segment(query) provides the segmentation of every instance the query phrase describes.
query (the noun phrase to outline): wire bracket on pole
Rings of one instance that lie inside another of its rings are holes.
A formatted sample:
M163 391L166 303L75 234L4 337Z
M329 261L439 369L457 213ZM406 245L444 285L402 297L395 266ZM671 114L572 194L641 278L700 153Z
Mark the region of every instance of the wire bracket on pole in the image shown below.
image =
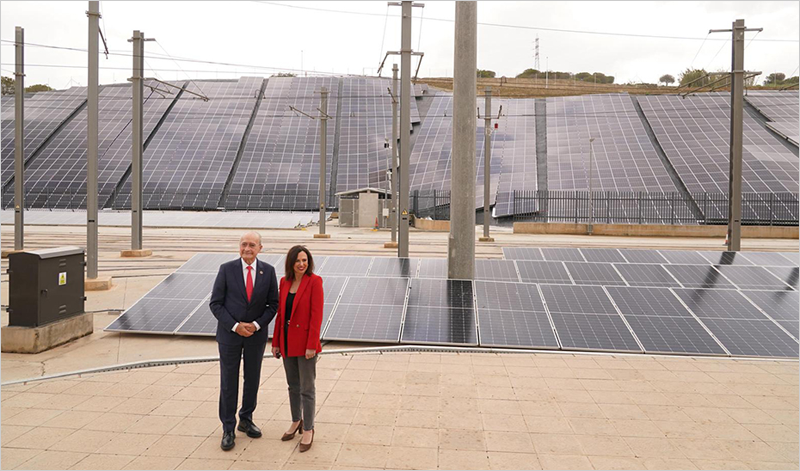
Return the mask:
M203 101L207 102L210 100L207 96L193 92L183 87L172 84L156 78L148 77L150 78L143 78L146 80L151 80L165 85L171 87L176 88L183 91L183 92L191 94L196 96L202 99Z

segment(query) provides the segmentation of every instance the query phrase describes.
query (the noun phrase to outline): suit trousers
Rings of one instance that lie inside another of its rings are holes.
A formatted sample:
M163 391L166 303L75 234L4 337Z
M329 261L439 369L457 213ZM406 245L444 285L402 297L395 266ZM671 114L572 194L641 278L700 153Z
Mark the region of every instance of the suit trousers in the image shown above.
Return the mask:
M293 422L298 422L302 417L304 430L313 430L314 426L315 404L315 388L316 366L318 355L308 360L303 356L295 357L284 357L283 361L288 387L291 413Z
M240 363L244 357L244 379L242 399L242 406L239 412L240 420L247 420L252 421L252 416L257 404L257 395L260 382L261 365L267 343L254 343L244 342L238 345L229 345L218 343L220 358L220 377L221 387L219 405L219 416L222 423L224 432L233 432L236 426L236 413L238 394Z

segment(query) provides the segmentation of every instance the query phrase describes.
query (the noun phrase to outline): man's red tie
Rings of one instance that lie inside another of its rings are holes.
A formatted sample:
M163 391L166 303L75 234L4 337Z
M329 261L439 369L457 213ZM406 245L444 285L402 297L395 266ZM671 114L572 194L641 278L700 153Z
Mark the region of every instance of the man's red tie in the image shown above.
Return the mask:
M252 272L252 268L251 266L247 266L246 290L247 298L248 302L252 301L251 300L253 289L253 282L252 275L251 270Z

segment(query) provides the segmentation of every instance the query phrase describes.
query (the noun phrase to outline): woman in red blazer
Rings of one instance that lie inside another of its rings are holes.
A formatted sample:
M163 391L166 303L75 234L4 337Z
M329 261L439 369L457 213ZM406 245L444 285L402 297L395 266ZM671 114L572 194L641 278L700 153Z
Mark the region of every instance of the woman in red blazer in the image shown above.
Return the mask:
M323 314L324 296L322 278L313 273L314 265L312 256L307 248L299 245L291 248L286 256L285 273L279 284L279 302L272 342L272 353L277 358L282 358L288 385L291 412L293 423L282 437L284 441L291 440L299 431L302 435L298 451L305 452L312 446L314 434L316 356L321 350L320 337Z

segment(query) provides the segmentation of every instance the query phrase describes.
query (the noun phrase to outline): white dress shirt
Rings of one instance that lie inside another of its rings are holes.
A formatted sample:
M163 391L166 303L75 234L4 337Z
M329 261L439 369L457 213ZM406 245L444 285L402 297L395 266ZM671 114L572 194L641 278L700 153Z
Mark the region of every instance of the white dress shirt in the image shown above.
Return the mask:
M241 258L240 259L242 267L244 284L246 289L247 283L248 267L252 267L251 274L253 284L253 288L255 285L257 266L257 257L250 266ZM260 325L255 321L252 323L256 326L256 331L260 330ZM232 331L235 332L239 324L238 322L234 324Z

